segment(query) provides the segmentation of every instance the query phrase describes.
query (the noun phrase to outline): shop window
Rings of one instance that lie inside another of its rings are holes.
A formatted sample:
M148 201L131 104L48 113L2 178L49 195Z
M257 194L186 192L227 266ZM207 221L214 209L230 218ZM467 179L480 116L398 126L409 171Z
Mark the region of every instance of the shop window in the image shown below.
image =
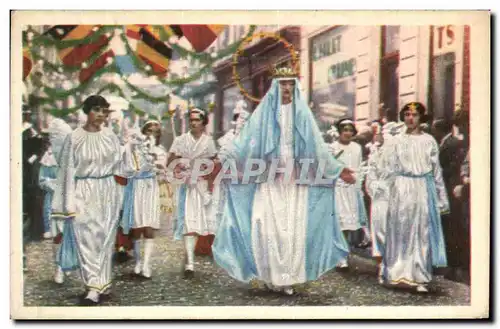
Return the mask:
M445 118L451 120L454 112L455 104L455 52L450 52L445 54L434 57L433 62L433 66L432 97L432 114L435 119Z
M399 52L400 44L400 27L398 26L384 26L382 31L383 35L383 52L384 56Z
M356 94L356 56L358 51L356 42L352 42L357 36L356 29L351 26L334 26L331 29L313 37L310 41L309 47L310 51L310 100L313 112L319 127L322 132L326 132L336 120L346 117L355 118Z
M255 76L252 80L252 87L253 93L251 94L257 98L261 99L263 98L270 87L272 82L272 75L270 71L267 70L262 73L258 75ZM252 107L254 109L257 107L258 103L254 103L253 102Z
M389 121L398 121L399 83L399 46L400 48L399 26L382 26L382 52L380 72L380 102L383 103L386 110L387 111L381 115L386 115Z

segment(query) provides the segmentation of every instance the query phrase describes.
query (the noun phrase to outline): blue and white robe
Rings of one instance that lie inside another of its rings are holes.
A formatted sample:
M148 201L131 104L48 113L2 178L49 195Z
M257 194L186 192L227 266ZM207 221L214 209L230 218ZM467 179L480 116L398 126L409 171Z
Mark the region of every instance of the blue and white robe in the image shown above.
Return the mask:
M403 133L393 138L384 148L381 168L384 172L382 178L388 180L389 188L389 206L383 254L383 280L389 284L396 284L401 283L412 286L430 282L432 278L432 267L447 267L446 251L441 222L441 214L449 211L449 202L442 176L442 172L439 160L439 146L431 135L424 133L417 135Z
M343 168L328 151L312 114L299 92L297 79L293 104L280 105L279 84L275 79L269 91L232 144L219 155L221 161L232 160L236 161L236 165L240 170L249 159L263 159L269 163L272 159L279 159L282 165L302 159L313 159L313 166L322 161L327 165L323 176L331 179L331 183L324 186L312 183L299 184L282 180L270 181L257 180L249 184L229 184L224 212L212 249L215 261L233 277L242 282L258 279L275 286L288 286L314 280L334 267L348 255L348 248L335 215L332 187Z

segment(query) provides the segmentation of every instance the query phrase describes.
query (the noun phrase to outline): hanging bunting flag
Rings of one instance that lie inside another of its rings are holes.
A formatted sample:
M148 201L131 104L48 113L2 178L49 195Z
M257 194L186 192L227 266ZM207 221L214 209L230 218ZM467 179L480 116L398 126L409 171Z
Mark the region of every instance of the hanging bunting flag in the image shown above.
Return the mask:
M121 30L115 30L115 34L111 39L109 43L109 48L113 50L114 54L114 60L117 67L123 76L127 76L136 72L138 72L134 64L133 60L131 56L127 51L126 47L121 35Z
M96 72L106 66L113 59L114 55L114 53L112 49L108 49L99 56L94 62L89 64L80 71L79 78L80 82L83 83L90 79Z
M30 73L32 69L33 65L32 58L30 53L28 49L24 49L23 52L23 80L25 80Z
M196 52L202 52L206 50L217 38L222 31L226 28L226 25L199 25L192 24L188 25L171 25L165 26L170 29L170 32L176 35L180 38L185 37L189 42L193 48Z
M63 63L68 66L75 66L80 65L90 58L95 53L99 51L109 43L109 38L102 34L96 41L89 44L83 44L75 46L63 48L58 51L58 54ZM96 25L55 25L46 32L45 34L51 35L54 39L62 41L75 40L82 40L92 35L95 31Z
M127 25L126 28L126 33L127 37L137 40L141 40L141 36L140 31L142 28L148 26L146 25L137 24L135 25Z
M128 25L126 35L132 39L137 40L137 45L135 51L139 58L140 58L151 67L152 72L161 77L164 77L168 71L168 66L172 56L172 49L160 40L159 31L151 25Z

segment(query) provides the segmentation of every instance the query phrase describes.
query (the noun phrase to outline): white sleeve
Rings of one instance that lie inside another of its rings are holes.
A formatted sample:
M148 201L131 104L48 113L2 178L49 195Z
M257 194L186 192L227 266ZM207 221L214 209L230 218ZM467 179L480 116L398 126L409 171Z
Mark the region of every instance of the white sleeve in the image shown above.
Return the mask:
M74 149L72 141L72 134L69 134L66 138L63 145L58 161L60 165L57 178L52 205L53 215L59 215L68 216L75 215L76 211L75 202L75 174L74 153Z
M170 148L169 153L173 154L176 156L181 156L182 152L181 150L182 148L182 135L180 136L175 138Z

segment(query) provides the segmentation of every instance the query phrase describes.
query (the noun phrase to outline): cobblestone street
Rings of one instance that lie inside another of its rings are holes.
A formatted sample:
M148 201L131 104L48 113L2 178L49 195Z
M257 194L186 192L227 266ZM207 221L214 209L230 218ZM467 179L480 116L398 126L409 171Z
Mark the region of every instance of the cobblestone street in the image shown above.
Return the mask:
M255 287L235 281L231 278L208 257L196 257L195 277L189 281L182 277L183 243L166 236L162 230L157 238L153 260L153 278L149 280L141 280L133 277L133 260L123 264L115 265L113 297L109 302L105 302L102 306L152 306L156 305L173 306L259 306L263 305L276 306L308 305L312 306L329 305L367 306L372 305L468 305L470 301L470 286L446 280L441 277L436 277L436 281L430 286L431 292L427 295L419 295L404 291L396 291L380 286L377 281L375 264L370 260L353 254L350 260L350 271L346 273L339 273L334 270L326 274L317 281L297 287L298 294L289 297L267 291L262 287ZM27 245L27 259L28 271L24 273L24 306L73 306L77 304L79 296L85 290L76 273L71 273L60 286L53 281L52 246L50 240Z

